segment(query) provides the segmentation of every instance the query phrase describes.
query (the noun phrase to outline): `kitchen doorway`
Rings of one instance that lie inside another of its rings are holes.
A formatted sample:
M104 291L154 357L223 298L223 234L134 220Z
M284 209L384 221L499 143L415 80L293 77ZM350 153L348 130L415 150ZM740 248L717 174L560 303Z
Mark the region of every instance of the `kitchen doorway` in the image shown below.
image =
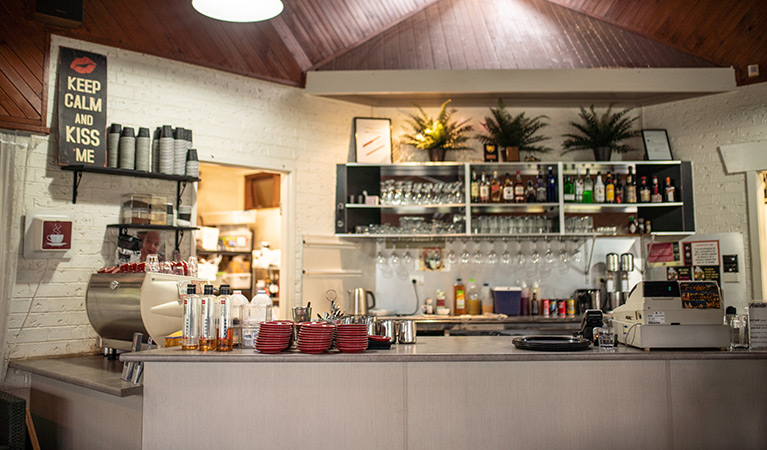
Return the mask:
M200 162L200 181L197 188L196 217L200 229L196 234L195 250L200 263L200 276L211 280L214 285L229 284L233 290L239 290L250 300L260 289L264 289L271 297L275 306L285 303L281 283L282 250L287 239L286 217L282 212L282 199L285 174L257 168L214 163Z

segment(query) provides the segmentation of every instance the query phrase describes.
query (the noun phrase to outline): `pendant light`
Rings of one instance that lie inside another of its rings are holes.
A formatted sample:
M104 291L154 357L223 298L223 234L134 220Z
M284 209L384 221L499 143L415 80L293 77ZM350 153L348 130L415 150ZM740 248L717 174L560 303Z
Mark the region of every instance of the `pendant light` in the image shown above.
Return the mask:
M195 10L204 15L221 21L238 22L252 22L268 20L280 14L283 9L283 3L279 0L192 0L192 5Z

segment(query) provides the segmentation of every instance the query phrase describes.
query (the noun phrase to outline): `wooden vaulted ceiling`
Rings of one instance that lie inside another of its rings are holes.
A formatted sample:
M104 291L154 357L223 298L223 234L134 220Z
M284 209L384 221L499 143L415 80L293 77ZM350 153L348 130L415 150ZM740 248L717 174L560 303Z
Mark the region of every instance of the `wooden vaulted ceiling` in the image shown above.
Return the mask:
M83 24L68 30L30 19L35 0L3 0L0 4L0 127L44 132L46 71L49 36L53 33L289 85L302 86L307 70L377 69L435 69L627 67L677 67L734 66L740 84L767 80L767 2L760 0L396 0L283 0L286 8L279 17L263 23L242 24L222 23L200 15L192 9L190 0L134 0L123 2L108 0L83 0ZM760 64L760 77L746 78L748 64Z

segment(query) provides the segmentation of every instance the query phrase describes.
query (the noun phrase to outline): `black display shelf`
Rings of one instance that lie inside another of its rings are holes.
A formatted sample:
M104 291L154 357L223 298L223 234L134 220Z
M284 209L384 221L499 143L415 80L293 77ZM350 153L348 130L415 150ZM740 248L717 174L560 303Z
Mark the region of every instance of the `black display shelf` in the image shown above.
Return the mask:
M252 251L228 251L208 250L196 249L196 254L217 254L227 256L252 255Z
M73 171L73 193L72 202L76 203L79 185L84 172L140 178L145 178L167 180L177 182L177 197L180 197L183 190L181 184L185 186L187 182L199 182L200 178L192 176L171 175L152 172L147 172L128 169L113 168L84 165L68 165L60 167L62 170Z
M195 227L183 227L167 225L147 224L107 224L106 228L119 228L121 233L127 233L128 229L162 230L175 231L175 249L178 250L185 231L191 231L200 229Z

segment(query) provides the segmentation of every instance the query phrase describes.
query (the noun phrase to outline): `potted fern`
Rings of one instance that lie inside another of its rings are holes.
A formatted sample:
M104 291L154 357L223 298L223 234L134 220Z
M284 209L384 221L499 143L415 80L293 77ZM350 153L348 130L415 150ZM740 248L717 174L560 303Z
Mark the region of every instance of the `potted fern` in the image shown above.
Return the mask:
M449 99L442 103L439 113L435 119L431 117L419 106L414 104L418 109L418 114L411 114L407 122L412 126L413 132L403 136L405 143L413 145L419 149L428 150L430 161L444 161L446 150L462 150L471 149L464 144L469 138L468 133L474 129L469 123L470 119L460 121L453 119L453 115L458 111L454 109L447 110L447 106L452 101Z
M543 114L532 118L526 117L524 111L514 117L506 110L503 101L499 98L497 108L490 108L492 116L486 116L484 122L479 122L488 134L475 136L484 144L493 144L506 149L506 161L520 161L519 151L527 151L532 153L541 152L548 152L551 148L536 144L549 138L535 134L541 129L549 124L542 120L549 118Z
M632 128L638 117L626 117L632 108L612 113L612 105L601 115L596 112L593 103L588 110L581 106L579 116L580 122L571 121L570 124L576 132L564 134L565 139L563 146L565 150L562 154L578 150L593 150L596 161L609 161L612 152L623 153L629 150L629 146L621 143L626 139L636 136L638 132Z

